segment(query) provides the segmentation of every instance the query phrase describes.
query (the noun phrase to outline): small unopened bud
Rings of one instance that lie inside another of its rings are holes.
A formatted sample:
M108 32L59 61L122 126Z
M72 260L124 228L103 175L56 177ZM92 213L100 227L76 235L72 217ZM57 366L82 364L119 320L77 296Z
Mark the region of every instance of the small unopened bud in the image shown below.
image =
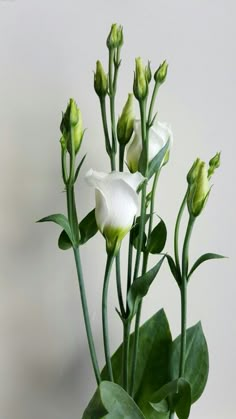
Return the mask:
M150 83L150 82L152 78L152 74L150 65L150 61L148 61L148 64L145 69L146 77L148 83Z
M121 47L123 44L123 28L115 23L116 24L112 24L110 32L107 39L107 45L108 49L113 49Z
M164 83L165 80L167 75L168 65L166 61L164 61L159 67L156 71L154 75L154 78L155 82L160 84Z
M201 162L201 161L198 157L194 162L187 175L187 181L189 185L193 184L195 181L197 177L199 169Z
M117 137L120 144L125 145L128 143L131 138L133 131L134 120L133 99L133 94L129 94L125 105L122 111L122 113L118 121L117 128Z
M213 175L215 170L220 167L220 162L221 154L219 151L215 156L211 158L209 162L208 175L209 178Z
M108 81L107 76L104 71L104 70L100 61L97 61L96 66L96 71L94 75L94 88L98 96L101 98L106 96L108 89Z
M135 62L136 64L134 77L133 90L135 97L139 100L143 100L147 97L148 91L148 84L146 71L141 58L139 57L140 58L136 58Z
M67 148L68 152L71 153L72 151L72 147L71 141L73 141L74 150L76 155L79 150L83 136L84 131L83 130L82 118L80 109L78 108L74 99L70 99L70 100L65 113L63 113L60 128L62 135L61 140L61 144L63 148Z
M209 182L208 177L207 167L205 162L201 162L199 168L197 176L195 181L190 187L189 193L188 196L188 207L190 215L197 217L202 211L206 203L210 190Z

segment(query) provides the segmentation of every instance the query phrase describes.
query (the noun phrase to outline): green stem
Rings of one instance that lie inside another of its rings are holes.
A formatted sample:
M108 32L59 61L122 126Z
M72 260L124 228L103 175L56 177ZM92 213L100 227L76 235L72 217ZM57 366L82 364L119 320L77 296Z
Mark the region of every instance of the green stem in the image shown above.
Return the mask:
M94 342L92 334L89 315L85 289L84 284L83 275L81 265L79 250L79 248L73 248L76 266L77 272L80 291L82 306L84 319L86 330L89 348L93 367L97 383L98 385L101 381L101 377L97 359Z
M107 369L110 381L114 381L111 360L109 342L108 321L108 311L107 306L108 292L108 288L111 270L114 258L114 254L108 254L107 259L107 261L105 271L103 290L102 299L102 317L103 333L104 349Z
M195 219L190 216L188 224L184 241L183 249L182 262L182 277L180 289L181 295L181 339L180 356L179 373L179 377L183 377L184 375L185 364L186 352L186 338L187 316L187 283L188 267L189 245L192 231Z
M124 159L125 145L121 144L119 146L119 171L123 172L124 164Z
M62 174L63 180L65 185L67 184L68 178L67 167L66 154L66 150L61 147L61 158Z
M130 336L130 332L131 322L128 320L126 323L124 320L123 325L123 349L122 360L123 380L123 387L127 392L129 384L128 382L129 372L129 350Z
M108 154L110 157L111 159L111 154L112 152L109 135L107 122L106 109L106 105L105 98L101 97L103 98L100 98L100 104L102 120L104 133L106 150Z
M152 118L153 110L156 98L160 84L156 82L154 87L152 96L149 109L148 118L148 127L149 127L152 121Z
M132 282L132 273L133 255L133 246L131 240L131 232L129 235L129 239L128 256L128 263L127 280L127 296ZM128 312L128 302L126 298L126 309ZM133 227L135 222L134 220Z
M179 211L176 221L175 229L174 234L174 250L176 266L179 273L179 274L181 273L179 257L179 230L182 217L187 200L188 190L187 190L181 205Z
M116 257L116 278L117 292L119 304L121 315L122 313L122 317L125 316L125 310L123 300L122 290L121 281L120 264L120 251L119 251Z
M113 82L113 74L114 54L114 50L110 48L109 53L109 87L110 107L111 126L112 132L112 150L115 155L116 153L117 147L116 142L117 144L116 133L115 114L115 92Z

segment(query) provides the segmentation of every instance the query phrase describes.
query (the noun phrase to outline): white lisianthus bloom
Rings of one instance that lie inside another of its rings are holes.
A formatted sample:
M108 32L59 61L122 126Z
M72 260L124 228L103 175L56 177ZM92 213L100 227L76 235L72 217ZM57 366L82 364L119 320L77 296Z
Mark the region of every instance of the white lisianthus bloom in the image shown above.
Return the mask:
M108 252L114 252L118 251L121 241L131 228L132 227L133 219L137 213L139 205L138 199L138 195L136 191L138 187L144 180L143 176L138 172L134 174L114 171L108 174L103 172L98 172L90 169L85 176L87 183L95 188L95 199L96 203L95 214L97 224L100 231L106 239L107 249Z
M153 159L166 144L169 138L170 141L169 148L170 149L173 142L173 134L169 124L156 120L149 130L149 146L148 155L149 162ZM134 125L134 135L133 139L129 144L127 148L127 163L129 170L133 173L138 171L138 166L140 157L142 150L141 120L135 120ZM167 153L170 151L168 150Z

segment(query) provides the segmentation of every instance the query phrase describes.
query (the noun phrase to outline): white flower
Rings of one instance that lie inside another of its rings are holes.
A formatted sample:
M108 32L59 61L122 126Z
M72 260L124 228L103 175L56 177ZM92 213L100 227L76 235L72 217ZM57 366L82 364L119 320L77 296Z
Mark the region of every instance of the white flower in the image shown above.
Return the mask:
M137 214L138 208L138 195L136 191L140 183L144 180L143 176L139 173L134 174L121 172L112 172L108 174L103 172L98 172L90 169L85 176L87 183L95 188L95 198L96 202L95 215L97 224L100 231L106 239L107 247L108 251L112 252L119 249L121 241L131 228L132 226L134 216Z
M173 134L169 124L165 123L166 122L155 121L153 126L149 130L149 151L148 149L149 157L149 163L166 144L169 138L170 140L169 150L173 142ZM135 120L134 125L134 131L135 133L133 139L129 144L127 150L127 163L129 170L133 173L138 171L138 165L142 149L141 120Z

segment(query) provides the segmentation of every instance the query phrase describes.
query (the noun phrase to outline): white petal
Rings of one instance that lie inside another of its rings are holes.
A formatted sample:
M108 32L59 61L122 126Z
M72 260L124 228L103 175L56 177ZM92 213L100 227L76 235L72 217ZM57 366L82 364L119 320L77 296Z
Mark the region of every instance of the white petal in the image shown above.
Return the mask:
M91 186L95 187L99 185L101 180L105 180L103 179L106 178L108 174L104 172L101 172L95 171L92 169L90 169L85 175L85 179L87 183Z
M95 216L97 224L98 227L102 234L107 220L108 219L109 213L108 203L105 195L101 189L97 188L96 187L95 196L96 203L95 212Z
M114 171L109 174L109 180L113 181L114 180L122 180L128 184L134 191L136 191L139 185L143 182L144 178L141 173L137 172L136 173L122 172L118 172Z

